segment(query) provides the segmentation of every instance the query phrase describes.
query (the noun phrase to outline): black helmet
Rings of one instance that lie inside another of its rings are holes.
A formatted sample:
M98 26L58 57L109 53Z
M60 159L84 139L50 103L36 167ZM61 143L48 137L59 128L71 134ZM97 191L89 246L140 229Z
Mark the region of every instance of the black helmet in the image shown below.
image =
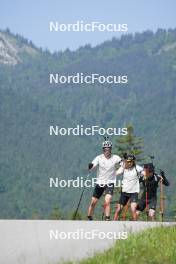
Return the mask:
M125 155L125 160L130 161L135 161L136 159L134 155L132 154L129 154Z
M153 164L154 163L146 163L148 164L144 164L143 168L144 166L144 169L146 169L150 172L154 172L155 168Z

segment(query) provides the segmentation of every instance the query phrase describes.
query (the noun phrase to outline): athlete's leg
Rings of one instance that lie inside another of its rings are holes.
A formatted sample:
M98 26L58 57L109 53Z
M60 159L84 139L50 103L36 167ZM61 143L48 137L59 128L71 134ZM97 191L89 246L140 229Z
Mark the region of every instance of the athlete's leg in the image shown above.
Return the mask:
M138 193L134 193L132 194L131 195L131 199L130 197L131 203L131 208L132 218L135 222L137 219L136 211L138 199Z
M138 210L136 210L136 216L137 220L140 214L140 211Z
M127 203L129 199L129 197L126 193L122 192L118 203L117 202L116 210L114 216L114 220L119 220L120 214L123 208L123 205L124 207Z
M89 218L90 216L90 219L93 215L94 209L98 201L98 198L94 197L92 197L91 200L90 205L89 205L87 214Z
M94 209L97 203L99 198L102 196L104 189L105 188L99 185L97 183L93 192L93 196L92 196L90 204L88 210L87 215L89 220L92 220L92 216L93 216Z
M152 222L153 221L155 220L155 210L153 209L149 209L149 216Z
M137 203L135 202L131 202L131 208L132 218L135 222L137 220L137 216L136 211Z
M114 216L114 220L119 220L121 212L123 208L123 205L119 203L116 205L116 208Z
M157 197L155 196L149 199L149 210L148 215L151 221L154 221L155 220L155 216L157 201Z
M141 212L145 210L146 204L145 197L143 197L145 198L141 197L137 205L136 210L136 215L137 219L138 219Z
M112 199L112 195L110 194L106 194L105 197L105 207L104 205L105 211L104 209L105 213L105 217L107 218L110 218L110 203Z

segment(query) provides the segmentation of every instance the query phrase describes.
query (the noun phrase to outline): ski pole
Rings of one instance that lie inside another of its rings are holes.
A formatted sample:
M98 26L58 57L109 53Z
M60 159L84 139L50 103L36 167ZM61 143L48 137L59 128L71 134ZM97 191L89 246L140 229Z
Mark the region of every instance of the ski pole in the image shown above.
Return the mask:
M154 162L153 162L155 158L155 156L153 155L151 155L149 156L153 165L154 165Z
M79 203L78 201L77 207L74 214L73 219L74 220L76 220L76 218L80 205L80 204L82 200L83 195L85 190L85 186L86 188L85 183L83 189L83 190L80 196ZM87 181L90 175L90 174L89 170L86 178L86 182Z
M160 206L161 220L163 223L164 211L164 202L163 199L164 201L163 190L163 183L161 178L160 183Z
M145 183L146 189L146 208L147 222L148 220L149 206L148 205L148 195L147 182Z

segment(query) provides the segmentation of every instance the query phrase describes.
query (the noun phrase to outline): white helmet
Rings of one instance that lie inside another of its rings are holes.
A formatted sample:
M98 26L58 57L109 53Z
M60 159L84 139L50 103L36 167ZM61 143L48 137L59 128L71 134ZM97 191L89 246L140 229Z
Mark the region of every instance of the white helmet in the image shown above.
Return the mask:
M108 140L105 140L102 144L102 148L112 148L112 142Z

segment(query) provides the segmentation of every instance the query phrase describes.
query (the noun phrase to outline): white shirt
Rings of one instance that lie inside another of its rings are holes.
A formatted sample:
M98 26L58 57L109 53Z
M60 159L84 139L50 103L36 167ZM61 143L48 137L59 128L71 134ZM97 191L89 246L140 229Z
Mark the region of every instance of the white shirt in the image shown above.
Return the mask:
M135 193L135 192L139 193L140 192L140 188L139 179L141 172L142 174L143 168L141 166L137 165L136 166L128 169L126 169L122 166L116 171L116 175L120 175L121 174L123 175L122 186L122 192L131 193Z
M102 154L98 156L92 161L93 165L93 169L94 168L98 166L97 171L97 179L96 183L99 184L105 184L112 183L116 181L116 164L118 164L121 160L121 158L117 155L113 155L113 153L109 159L106 158L104 154Z

